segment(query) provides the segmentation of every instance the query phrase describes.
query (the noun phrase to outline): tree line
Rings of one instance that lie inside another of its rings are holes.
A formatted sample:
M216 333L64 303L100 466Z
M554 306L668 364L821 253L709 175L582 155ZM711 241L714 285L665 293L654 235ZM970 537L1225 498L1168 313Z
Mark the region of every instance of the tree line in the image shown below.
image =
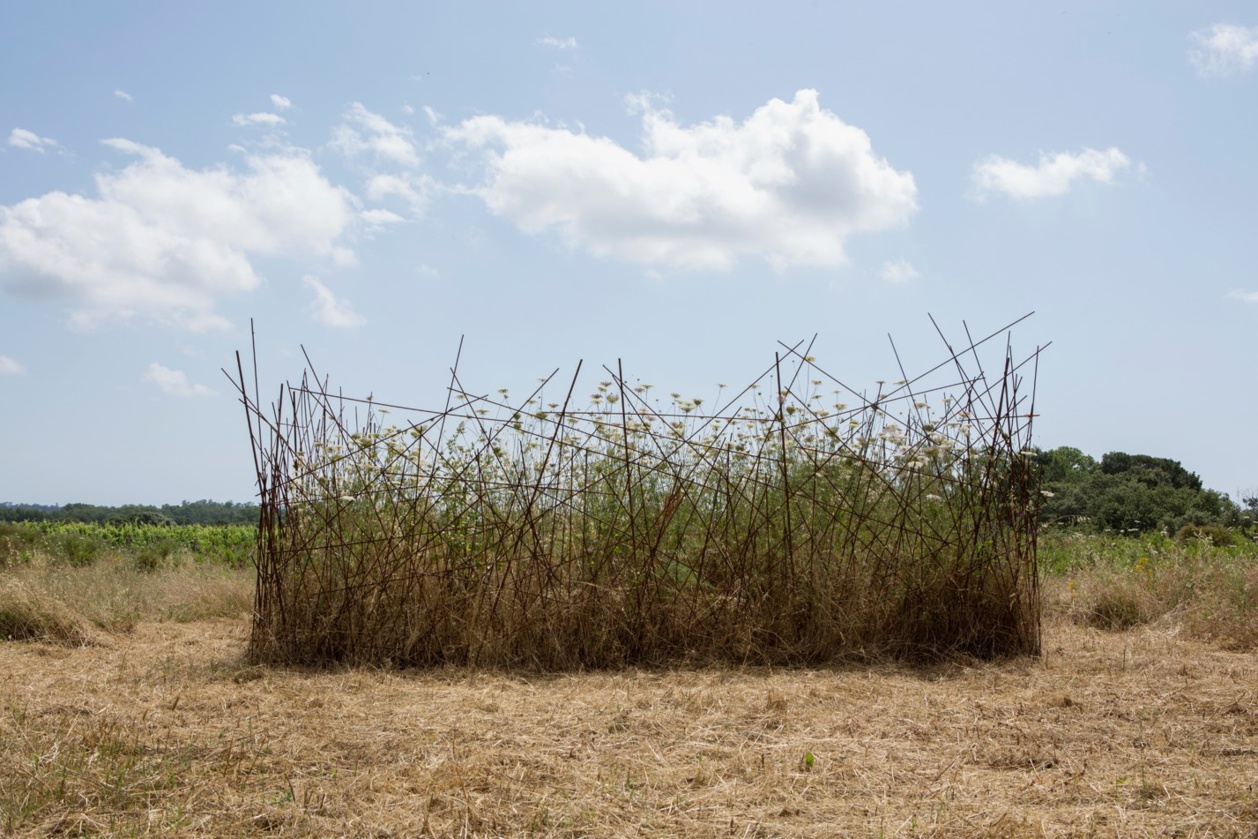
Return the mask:
M1223 493L1204 487L1199 476L1187 470L1178 460L1112 451L1098 460L1073 447L1064 446L1050 450L1034 451L1041 484L1041 521L1045 523L1121 533L1165 532L1173 536L1205 527L1228 528L1250 534L1258 533L1258 497L1245 497L1239 505Z
M259 507L253 503L219 502L209 500L185 501L177 505L134 505L106 506L78 503L55 506L26 504L7 502L0 505L0 521L7 522L40 521L57 521L108 524L113 523L133 523L163 525L224 525L257 524Z

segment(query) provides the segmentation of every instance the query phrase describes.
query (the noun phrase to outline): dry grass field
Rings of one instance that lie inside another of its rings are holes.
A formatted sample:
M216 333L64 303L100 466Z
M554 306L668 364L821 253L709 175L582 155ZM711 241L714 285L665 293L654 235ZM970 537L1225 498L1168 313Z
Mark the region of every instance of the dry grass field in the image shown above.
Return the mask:
M0 641L0 826L8 835L365 836L1258 836L1258 653L1226 651L1182 636L1169 621L1113 633L1079 626L1058 612L1046 625L1044 658L991 664L960 660L925 669L890 664L821 670L667 670L563 674L366 670L319 672L250 667L242 663L249 625L245 617L138 623L127 633L95 633L85 645Z

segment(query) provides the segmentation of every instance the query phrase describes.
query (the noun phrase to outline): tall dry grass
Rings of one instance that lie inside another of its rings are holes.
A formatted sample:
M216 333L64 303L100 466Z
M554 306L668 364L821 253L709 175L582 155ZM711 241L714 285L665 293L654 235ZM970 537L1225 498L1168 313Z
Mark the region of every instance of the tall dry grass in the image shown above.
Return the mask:
M88 565L76 566L55 555L34 552L22 564L9 567L0 574L0 639L41 639L74 645L107 643L109 633L128 632L141 620L186 622L218 617L238 617L250 613L256 577L251 569L241 569L210 563L185 563L152 571L131 556L108 551Z
M1068 615L1076 623L1101 629L1120 631L1147 625L1165 625L1228 650L1258 650L1258 546L1240 536L1232 545L1217 545L1206 539L1175 540L1156 533L1138 537L1098 535L1049 529L1042 543L1048 609Z

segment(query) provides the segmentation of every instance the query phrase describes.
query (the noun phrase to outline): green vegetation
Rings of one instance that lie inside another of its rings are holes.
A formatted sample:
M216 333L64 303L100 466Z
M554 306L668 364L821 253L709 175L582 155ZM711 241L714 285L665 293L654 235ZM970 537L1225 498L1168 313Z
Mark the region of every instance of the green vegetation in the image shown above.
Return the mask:
M1174 460L1119 452L1106 453L1099 462L1076 448L1063 447L1035 453L1040 476L1042 493L1041 520L1047 524L1078 527L1091 532L1107 532L1133 534L1154 533L1193 535L1203 526L1215 525L1217 538L1223 527L1251 537L1258 535L1258 499L1246 499L1243 510L1222 493L1204 488L1201 479Z
M240 568L252 562L256 543L256 525L217 526L197 525L168 525L137 523L92 523L41 521L17 523L0 523L0 568L22 566L41 554L74 567L90 565L105 555L113 553L141 567L151 569L189 562L216 564Z
M201 500L196 502L184 501L177 505L127 505L113 507L76 503L57 506L23 504L11 502L0 504L0 522L71 522L104 524L217 525L256 525L259 509L257 505Z

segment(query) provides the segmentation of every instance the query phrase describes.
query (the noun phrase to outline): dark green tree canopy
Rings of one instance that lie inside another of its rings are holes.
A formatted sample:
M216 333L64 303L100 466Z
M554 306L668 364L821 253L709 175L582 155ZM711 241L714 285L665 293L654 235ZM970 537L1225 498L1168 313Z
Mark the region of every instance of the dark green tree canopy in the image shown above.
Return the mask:
M257 505L230 502L216 502L208 500L185 501L177 505L125 505L114 507L77 503L66 504L58 507L16 504L0 505L0 521L40 521L44 520L95 523L126 522L156 524L191 524L216 525L257 524L259 509Z
M1103 456L1099 467L1102 473L1112 475L1125 475L1149 487L1168 485L1176 489L1186 488L1196 491L1202 490L1202 481L1197 475L1186 470L1179 461L1142 455L1131 455L1121 452L1112 452Z
M1205 489L1199 476L1187 470L1179 461L1146 455L1110 452L1097 461L1073 447L1060 447L1056 449L1036 452L1042 492L1041 520L1048 523L1085 526L1093 529L1126 532L1164 531L1173 534L1186 525L1223 524L1238 524L1239 509L1227 496L1213 490Z
M1097 469L1097 463L1093 458L1074 447L1063 446L1049 451L1036 450L1036 462L1040 470L1040 479L1047 483L1084 483Z

